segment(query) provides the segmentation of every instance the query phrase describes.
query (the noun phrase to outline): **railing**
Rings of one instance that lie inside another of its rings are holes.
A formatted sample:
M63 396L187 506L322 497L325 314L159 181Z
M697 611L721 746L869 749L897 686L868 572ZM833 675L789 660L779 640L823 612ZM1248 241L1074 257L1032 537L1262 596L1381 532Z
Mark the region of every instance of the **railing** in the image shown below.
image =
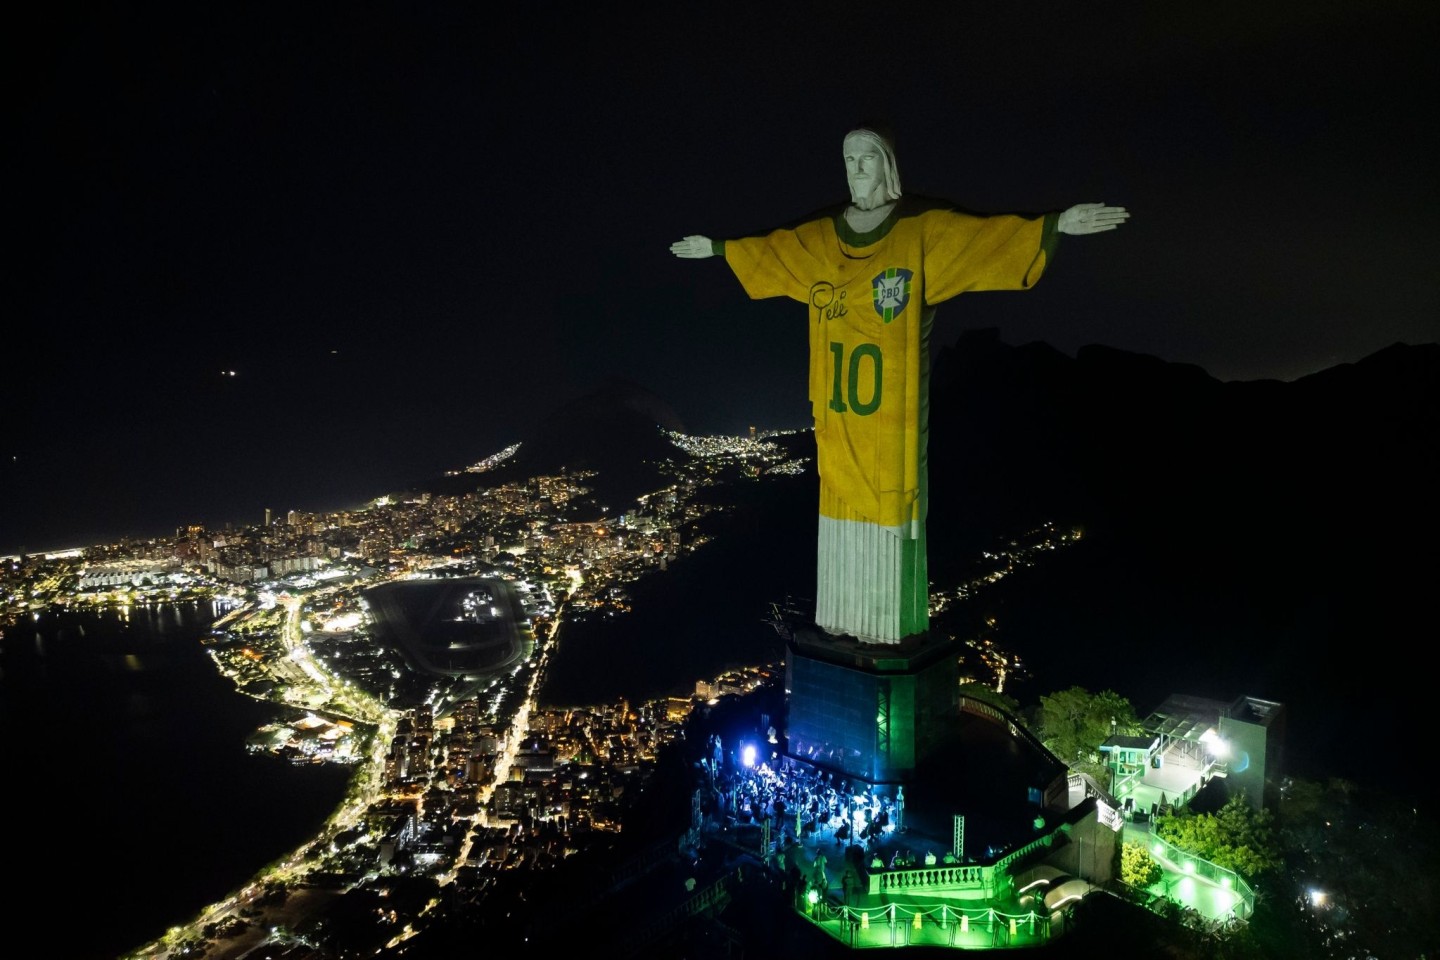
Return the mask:
M961 695L959 705L961 711L985 718L1005 726L1011 735L1024 740L1033 748L1045 756L1053 756L1049 749L1017 719L999 707L978 699ZM1064 764L1056 758L1056 762Z
M1058 758L1026 727L1016 718L997 706L962 694L959 699L959 710L1005 727L1010 735L1025 742L1042 756L1050 758L1057 766L1068 770L1068 765ZM1047 788L1046 803L1047 807L1060 798L1050 796L1051 790L1058 782L1058 778Z
M803 912L812 923L840 942L854 949L912 946L941 946L961 949L1032 948L1048 943L1052 934L1049 915L1036 913L1008 914L989 908L957 908L949 904L917 905L890 904L879 908L857 908L822 900Z
M1148 850L1159 858L1163 858L1185 874L1194 876L1223 889L1231 891L1235 897L1233 912L1238 919L1248 920L1254 911L1255 899L1254 891L1245 880L1233 871L1183 850L1151 832L1147 832L1145 842Z
M1001 858L993 865L996 870L1008 873L1010 866L1039 850L1053 845L1055 835L1053 831L1015 850Z
M645 947L667 934L683 921L696 914L728 903L730 898L727 886L732 876L728 874L721 877L711 885L697 892L694 896L665 912L651 918L649 923L635 930L625 941L626 956L635 956Z
M994 867L975 865L928 865L910 868L898 868L872 872L869 877L870 893L879 895L935 892L941 890L956 894L958 898L966 898L967 894L976 897L989 897L994 889Z

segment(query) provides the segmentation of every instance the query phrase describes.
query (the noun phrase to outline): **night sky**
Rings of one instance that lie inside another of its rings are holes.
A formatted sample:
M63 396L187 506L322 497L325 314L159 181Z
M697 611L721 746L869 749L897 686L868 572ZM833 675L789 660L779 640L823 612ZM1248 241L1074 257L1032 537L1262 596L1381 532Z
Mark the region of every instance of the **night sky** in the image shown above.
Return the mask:
M1117 232L1063 239L1056 262L1033 292L966 296L939 309L937 349L972 327L997 327L1006 343L1048 342L1068 354L1091 342L1199 366L1220 380L1293 379L1392 345L1440 340L1440 297L1430 240L1437 218L1433 120L1426 119L1440 16L1434 3L1388 1L1175 4L1125 3L674 4L660 12L540 2L500 15L471 4L48 4L27 33L16 29L7 197L9 233L0 554L167 533L180 523L260 522L263 512L350 506L400 483L477 461L514 441L532 419L616 376L666 399L693 434L806 425L804 306L788 301L750 302L721 260L677 261L668 244L691 232L723 237L761 232L846 197L840 141L858 121L880 118L894 129L903 188L980 211L1037 213L1088 200L1127 206L1133 218Z

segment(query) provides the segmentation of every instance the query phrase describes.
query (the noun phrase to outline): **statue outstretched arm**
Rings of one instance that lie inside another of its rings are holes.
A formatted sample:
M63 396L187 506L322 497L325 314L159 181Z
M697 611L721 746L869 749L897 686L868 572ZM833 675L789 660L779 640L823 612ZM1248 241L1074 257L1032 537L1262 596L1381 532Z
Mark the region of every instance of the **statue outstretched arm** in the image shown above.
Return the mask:
M1102 203L1082 203L1073 206L1062 212L1058 219L1057 228L1062 234L1081 235L1114 230L1129 218L1129 213L1124 207L1108 206Z
M689 259L699 259L708 258L714 255L713 245L710 238L699 235L691 235L671 244L670 251L677 257Z

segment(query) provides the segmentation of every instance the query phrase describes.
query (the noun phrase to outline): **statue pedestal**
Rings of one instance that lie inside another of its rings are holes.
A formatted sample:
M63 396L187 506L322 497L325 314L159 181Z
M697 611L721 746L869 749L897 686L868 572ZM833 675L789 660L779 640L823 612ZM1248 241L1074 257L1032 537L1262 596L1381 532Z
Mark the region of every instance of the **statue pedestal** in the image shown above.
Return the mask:
M957 714L959 643L922 632L894 644L874 644L830 635L812 625L796 626L788 637L786 665L788 756L875 785L902 784L912 779L917 765L952 727Z

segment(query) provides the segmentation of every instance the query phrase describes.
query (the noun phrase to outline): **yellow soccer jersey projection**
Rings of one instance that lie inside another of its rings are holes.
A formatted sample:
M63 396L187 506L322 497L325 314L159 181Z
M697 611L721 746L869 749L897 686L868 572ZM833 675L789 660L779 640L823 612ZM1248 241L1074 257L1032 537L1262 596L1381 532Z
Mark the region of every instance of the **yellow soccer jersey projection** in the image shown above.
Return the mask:
M967 291L1028 289L1040 278L1054 247L1056 215L1032 218L1013 215L976 216L918 198L904 196L880 225L862 234L851 229L840 211L761 236L716 244L751 299L785 296L809 304L809 389L817 446L821 521L816 623L832 634L847 634L871 641L894 642L928 627L928 588L924 548L928 406L928 336L934 306Z

